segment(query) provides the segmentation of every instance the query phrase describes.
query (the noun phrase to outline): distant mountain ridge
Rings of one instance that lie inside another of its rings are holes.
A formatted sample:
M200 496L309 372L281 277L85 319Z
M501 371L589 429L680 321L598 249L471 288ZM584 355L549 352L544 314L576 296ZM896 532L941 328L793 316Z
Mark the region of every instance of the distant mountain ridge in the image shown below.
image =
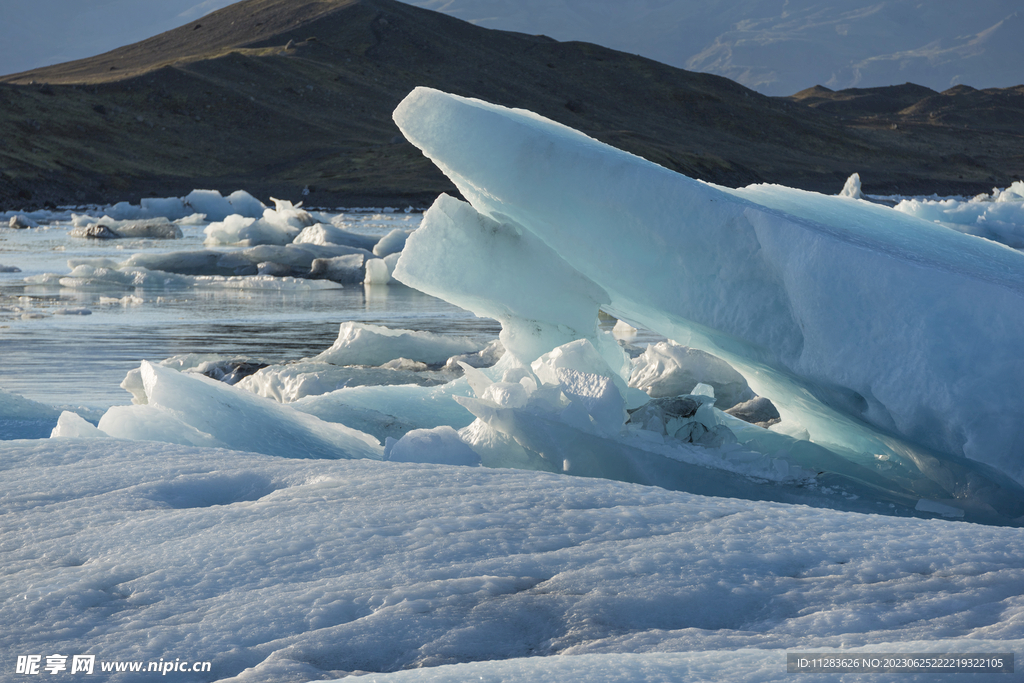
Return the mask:
M834 89L881 87L910 81L941 91L962 83L977 88L1010 87L1024 83L1024 8L1018 0L987 0L983 3L966 3L956 0L658 0L402 0L410 4L441 12L486 28L547 35L561 41L584 41L643 56L677 67L725 76L766 95L787 96L817 84ZM4 0L0 24L0 75L98 54L173 28L231 4L232 0L163 0L153 3L130 0Z
M885 86L910 81L941 91L960 83L980 88L1016 86L1024 82L1024 8L1018 0L988 0L983 3L965 3L960 0L693 0L559 0L403 0L490 28L548 35L559 40L582 40L641 55L681 68L724 76L767 95L786 96L818 83L836 89Z
M101 202L184 194L197 187L295 198L322 205L406 202L422 205L453 187L419 151L403 140L391 119L391 111L414 86L421 85L536 112L686 175L728 185L771 182L837 193L850 173L860 172L866 192L976 192L1011 183L1024 172L1024 88L977 91L963 86L941 93L916 86L842 91L814 88L789 98L768 98L721 77L676 69L644 58L585 43L559 43L551 38L490 30L394 0L247 0L145 41L90 58L0 79L0 204Z

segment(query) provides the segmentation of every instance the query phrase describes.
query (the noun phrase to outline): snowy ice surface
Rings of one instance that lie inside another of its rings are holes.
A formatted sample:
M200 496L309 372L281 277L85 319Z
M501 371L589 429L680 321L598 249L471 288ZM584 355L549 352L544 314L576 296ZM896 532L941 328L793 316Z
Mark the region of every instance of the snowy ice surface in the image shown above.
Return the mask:
M0 442L0 533L0 617L4 672L13 672L15 654L95 654L98 661L211 661L210 674L175 680L305 681L362 671L381 681L519 680L742 681L787 680L784 651L1020 652L1024 646L1024 530L867 515L701 496L616 482L520 471L369 461L296 460L214 449L93 438ZM170 678L112 673L111 682ZM907 674L899 679L923 683L935 677ZM1005 680L960 674L957 680Z
M968 200L952 199L905 199L895 206L896 210L916 217L935 222L965 233L982 237L1005 244L1016 249L1024 248L1024 181L1017 181L1008 188L993 190L991 195L983 194Z
M766 185L732 190L688 179L531 113L417 87L396 110L394 117L408 140L420 147L456 184L472 206L442 197L410 240L394 275L412 286L434 283L434 294L502 321L535 319L545 342L557 335L543 330L560 320L590 319L595 306L609 300L608 309L678 341L725 358L744 374L754 391L773 400L786 420L803 426L811 439L869 460L880 454L936 462L929 449L941 454L940 469L966 455L1024 482L1024 415L1020 413L1019 388L1024 382L1024 361L1018 352L1024 341L1024 255L863 201ZM565 299L549 296L549 272L511 251L475 268L417 258L437 255L438 246L425 243L433 229L462 236L452 247L477 255L494 246L485 238L474 242L467 236L491 231L498 239L542 252L552 272L578 283ZM510 268L516 282L508 291L480 290L477 284ZM590 336L585 324L561 334ZM504 339L506 349L532 357Z

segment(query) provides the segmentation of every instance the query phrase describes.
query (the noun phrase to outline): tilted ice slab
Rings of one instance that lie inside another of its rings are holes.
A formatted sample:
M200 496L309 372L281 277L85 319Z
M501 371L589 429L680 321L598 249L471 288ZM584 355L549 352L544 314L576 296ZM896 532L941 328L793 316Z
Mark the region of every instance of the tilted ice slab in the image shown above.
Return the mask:
M379 680L582 680L569 670L578 666L591 673L627 670L618 680L796 680L786 674L784 650L1019 652L1024 644L1024 530L847 513L790 505L706 497L643 486L522 471L349 460L291 460L234 451L108 439L0 443L0 534L0 647L12 672L15 654L95 654L98 661L213 661L213 672L203 679L171 674L165 680L311 681L361 671L379 673L424 667ZM96 679L118 683L159 678L113 673ZM493 662L451 671L431 667L481 660ZM556 655L605 655L605 663ZM931 681L924 675L907 675L899 681Z
M610 309L682 343L715 353L739 368L757 393L771 397L787 420L800 422L813 440L862 453L907 453L921 461L920 446L953 456L967 455L1023 480L1024 421L1019 392L1024 383L1024 256L1009 249L857 200L765 186L729 190L687 178L531 113L417 87L399 106L394 117L404 134L445 172L477 211L495 223L538 238L567 265L602 290ZM517 264L525 287L534 274L526 262ZM404 255L395 274L401 280ZM488 263L466 265L487 270Z
M372 436L340 424L326 422L273 401L200 375L180 373L170 368L143 361L138 374L130 373L122 386L133 392L135 405L111 407L100 420L98 427L105 435L134 440L149 440L188 445L215 446L292 458L380 458L384 450Z

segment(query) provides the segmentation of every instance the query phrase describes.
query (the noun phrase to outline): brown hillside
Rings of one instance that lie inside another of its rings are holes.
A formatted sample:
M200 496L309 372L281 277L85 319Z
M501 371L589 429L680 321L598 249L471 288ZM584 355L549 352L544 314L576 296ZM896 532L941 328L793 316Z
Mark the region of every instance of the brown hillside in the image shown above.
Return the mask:
M773 182L836 193L849 173L860 172L868 192L974 192L1009 183L1024 172L1024 119L1018 91L935 92L916 86L833 93L821 87L789 98L768 98L720 77L689 72L592 45L483 29L444 15L389 0L247 0L154 38L92 58L0 78L0 206L115 201L150 195L179 195L198 187L297 198L305 186L312 191L307 203L322 205L410 202L422 205L452 186L416 149L402 140L390 117L395 105L417 84L507 105L530 109L680 172L727 185Z

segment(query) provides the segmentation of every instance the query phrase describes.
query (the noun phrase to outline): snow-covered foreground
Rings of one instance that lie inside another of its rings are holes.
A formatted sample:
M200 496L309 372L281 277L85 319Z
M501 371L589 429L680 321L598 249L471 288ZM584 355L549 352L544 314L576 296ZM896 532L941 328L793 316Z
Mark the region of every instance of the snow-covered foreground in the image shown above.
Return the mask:
M108 439L4 442L0 447L1 528L0 637L4 675L12 675L15 655L94 654L98 661L211 661L209 675L169 673L167 680L303 681L363 672L554 655L593 655L478 664L394 674L394 680L707 680L760 681L785 679L785 651L860 650L875 652L1011 652L1024 646L1024 530L939 521L903 519L692 495L630 484L533 472L367 461L289 460L240 452ZM145 680L138 675L113 673L105 681ZM900 679L924 682L924 674Z

